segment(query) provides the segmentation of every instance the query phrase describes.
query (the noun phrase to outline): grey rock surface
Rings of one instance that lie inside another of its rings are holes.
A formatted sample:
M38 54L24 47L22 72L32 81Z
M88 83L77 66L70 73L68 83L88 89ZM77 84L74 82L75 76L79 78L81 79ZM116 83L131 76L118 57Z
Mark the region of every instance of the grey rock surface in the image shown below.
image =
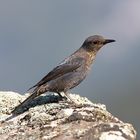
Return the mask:
M88 99L75 94L70 94L71 98L73 98L79 105L75 106L66 100L61 100L57 94L43 95L37 98L23 109L21 111L18 115L11 115L10 113L14 108L17 105L26 98L30 94L20 95L19 93L11 92L2 92L1 90L0 95L0 139L5 140L64 140L79 140L77 139L84 140L136 140L136 132L131 124L125 123L120 120L107 111L105 105L99 104L94 104L88 100Z

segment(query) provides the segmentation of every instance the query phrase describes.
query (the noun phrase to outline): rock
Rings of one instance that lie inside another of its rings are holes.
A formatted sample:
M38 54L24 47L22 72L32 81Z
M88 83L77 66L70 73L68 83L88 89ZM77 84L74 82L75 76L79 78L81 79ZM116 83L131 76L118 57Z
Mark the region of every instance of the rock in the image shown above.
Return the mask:
M70 94L71 98L73 98L79 105L75 106L66 100L60 100L59 96L54 94L43 95L37 98L31 103L29 103L28 107L22 110L18 115L13 115L9 113L14 109L14 107L26 98L30 94L23 95L13 92L0 92L0 139L5 140L35 140L76 140L80 139L81 140L136 140L136 132L131 124L125 123L120 120L107 111L105 105L99 104L94 104L87 99L75 94Z

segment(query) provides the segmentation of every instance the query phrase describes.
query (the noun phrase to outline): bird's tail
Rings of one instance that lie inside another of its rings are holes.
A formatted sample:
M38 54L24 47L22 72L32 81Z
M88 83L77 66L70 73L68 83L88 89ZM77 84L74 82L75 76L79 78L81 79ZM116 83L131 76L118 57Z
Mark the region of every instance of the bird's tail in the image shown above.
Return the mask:
M33 99L42 94L42 92L38 92L37 90L34 90L32 94L28 97L26 98L28 99L26 99L17 106L15 108L11 113L13 114L17 114L21 112L23 109L24 108L26 107L28 103L32 101Z

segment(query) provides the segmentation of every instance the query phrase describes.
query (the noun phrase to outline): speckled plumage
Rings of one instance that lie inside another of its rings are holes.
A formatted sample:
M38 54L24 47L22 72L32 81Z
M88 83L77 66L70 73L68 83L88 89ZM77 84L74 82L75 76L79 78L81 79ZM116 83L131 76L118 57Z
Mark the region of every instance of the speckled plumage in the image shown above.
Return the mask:
M66 92L70 89L71 89L78 85L84 80L88 73L91 67L91 65L94 61L97 53L100 48L104 45L111 42L113 42L116 40L104 39L102 36L96 35L92 36L91 36L86 39L83 44L78 50L68 57L57 66L35 85L29 89L35 88L30 96L24 101L15 108L12 112L13 113L17 112L17 110L21 107L27 106L26 105L26 103L32 100L36 97L48 91L53 92L55 92L61 95L60 92L64 92L67 97L70 98L68 97Z

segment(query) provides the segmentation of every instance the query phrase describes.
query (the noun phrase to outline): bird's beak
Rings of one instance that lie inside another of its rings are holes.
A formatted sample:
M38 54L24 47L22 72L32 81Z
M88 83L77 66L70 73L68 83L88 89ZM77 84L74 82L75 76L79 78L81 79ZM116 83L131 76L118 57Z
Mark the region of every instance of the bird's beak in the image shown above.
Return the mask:
M105 38L104 45L108 43L115 42L115 40L111 39L106 39Z

